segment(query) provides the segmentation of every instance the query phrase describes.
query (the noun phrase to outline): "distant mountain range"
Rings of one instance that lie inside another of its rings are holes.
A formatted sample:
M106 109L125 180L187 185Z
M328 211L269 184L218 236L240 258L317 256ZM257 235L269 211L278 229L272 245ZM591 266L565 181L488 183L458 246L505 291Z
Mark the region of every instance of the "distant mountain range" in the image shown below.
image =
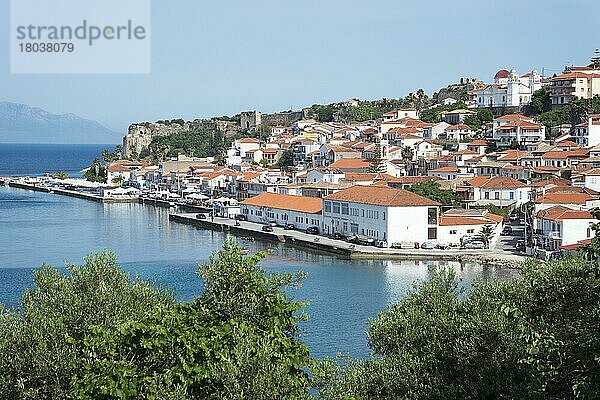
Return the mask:
M6 102L0 102L0 143L57 143L64 144L68 143L79 144L89 143L100 144L120 143L122 135L107 128L96 121L85 119L71 113L59 115L50 113L42 109L22 104Z

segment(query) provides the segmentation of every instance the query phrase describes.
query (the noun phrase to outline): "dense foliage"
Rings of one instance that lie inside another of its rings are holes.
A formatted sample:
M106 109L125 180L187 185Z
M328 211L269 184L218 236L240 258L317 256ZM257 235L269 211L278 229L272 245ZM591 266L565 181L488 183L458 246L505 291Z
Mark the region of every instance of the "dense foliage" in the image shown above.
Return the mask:
M479 282L470 290L460 288L453 274L445 272L436 273L431 281L420 284L399 303L383 311L371 324L369 330L369 343L375 354L369 361L352 361L343 368L332 360L325 360L315 371L322 397L329 399L428 399L524 398L537 399L597 398L600 392L600 272L597 262L592 263L583 258L567 258L542 264L536 261L526 262L521 278L503 282Z
M414 193L440 203L443 205L453 205L459 202L460 198L451 190L445 190L440 188L440 184L435 181L424 181L412 185L408 190Z
M311 364L307 347L297 337L302 304L289 299L282 290L299 283L302 276L287 274L267 276L259 266L264 253L243 258L241 249L232 242L226 242L221 251L198 269L204 284L204 293L192 302L175 304L170 294L137 279L132 280L116 267L113 254L101 254L88 258L82 267L69 266L67 276L53 268L45 267L35 273L35 287L24 294L22 311L4 309L0 315L0 398L148 399L220 398L245 399L301 398L307 396L309 383L307 369Z
M493 121L494 117L492 112L486 108L478 109L475 115L471 115L465 118L464 123L468 126L475 131L483 131L484 125L488 123Z
M99 158L95 158L92 163L91 166L86 169L84 173L84 177L89 181L93 182L106 183L107 173L106 168L101 162Z
M57 269L46 265L34 272L34 287L25 291L19 309L0 309L0 399L65 399L71 388L71 378L89 359L90 353L80 342L96 328L114 332L122 323L135 323L144 319L157 308L173 305L171 294L137 278L132 279L117 267L115 255L108 253L101 253L86 258L83 266L68 265L66 275Z
M46 265L34 273L34 287L25 292L20 310L0 309L0 398L23 399L72 398L87 399L306 399L318 394L325 399L438 399L519 398L538 399L597 398L600 391L600 270L596 261L600 248L596 239L585 256L542 262L531 260L525 263L520 277L507 281L476 282L471 288L459 283L452 272L435 270L430 281L417 283L404 299L381 312L369 325L368 340L374 356L366 360L324 360L316 365L309 357L308 348L297 338L302 304L289 299L286 288L299 284L302 275L266 275L259 265L265 254L244 257L240 248L231 240L207 263L198 267L205 291L191 303L175 303L171 294L137 278L131 279L116 266L115 256L107 252L86 258L85 266L68 266L66 274Z

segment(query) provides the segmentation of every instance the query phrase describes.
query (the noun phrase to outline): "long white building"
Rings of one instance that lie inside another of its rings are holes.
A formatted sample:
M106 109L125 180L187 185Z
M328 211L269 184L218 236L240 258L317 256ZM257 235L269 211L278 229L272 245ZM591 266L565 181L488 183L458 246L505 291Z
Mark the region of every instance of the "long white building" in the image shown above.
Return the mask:
M325 197L323 205L323 235L338 233L346 236L359 235L376 240L386 241L390 245L396 242L402 242L421 243L425 241L438 239L438 220L440 204L436 202L405 190L385 187L365 186L354 186Z

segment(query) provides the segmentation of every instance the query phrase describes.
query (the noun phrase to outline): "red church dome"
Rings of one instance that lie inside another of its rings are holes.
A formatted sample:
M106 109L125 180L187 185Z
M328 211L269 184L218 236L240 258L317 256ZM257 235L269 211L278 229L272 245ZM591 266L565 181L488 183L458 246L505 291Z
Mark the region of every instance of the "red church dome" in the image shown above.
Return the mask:
M502 69L495 74L494 79L499 79L508 78L510 73L508 70Z

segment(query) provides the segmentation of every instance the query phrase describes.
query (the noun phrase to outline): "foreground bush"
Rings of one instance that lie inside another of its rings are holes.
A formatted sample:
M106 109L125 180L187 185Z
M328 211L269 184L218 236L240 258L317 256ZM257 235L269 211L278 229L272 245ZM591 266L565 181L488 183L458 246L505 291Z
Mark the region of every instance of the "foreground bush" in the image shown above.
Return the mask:
M116 257L111 253L101 253L86 258L83 266L68 265L66 276L55 268L45 265L34 273L34 287L25 291L20 308L13 310L0 309L0 399L65 399L71 389L71 378L90 355L80 341L98 327L112 332L123 323L140 321L148 317L155 309L171 306L175 303L171 294L137 278L132 279L116 265Z
M537 398L541 399L596 398L600 397L600 270L597 263L591 263L582 258L569 258L543 264L533 261L526 262L521 278L505 282L478 283L468 292L458 290L454 275L440 272L430 281L419 285L400 303L385 310L369 326L369 343L376 356L368 361L355 361L342 368L331 360L325 360L314 370L323 398L338 399L413 399Z

